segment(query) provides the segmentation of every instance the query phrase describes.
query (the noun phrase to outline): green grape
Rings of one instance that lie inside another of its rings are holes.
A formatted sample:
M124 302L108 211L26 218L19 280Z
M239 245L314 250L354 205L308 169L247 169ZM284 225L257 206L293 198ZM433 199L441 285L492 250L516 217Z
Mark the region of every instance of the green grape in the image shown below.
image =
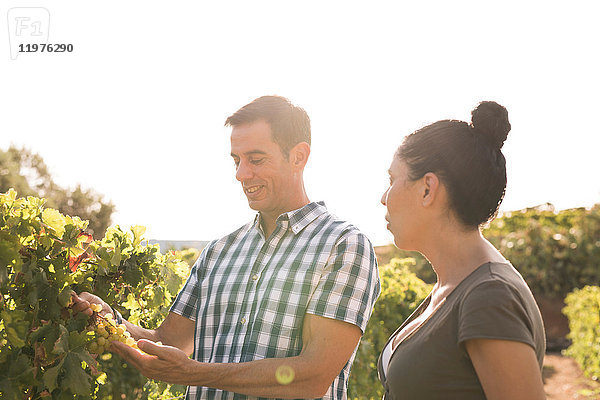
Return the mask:
M95 342L91 342L88 349L89 349L90 353L99 354L99 347L97 343L97 342L93 341Z
M137 349L137 345L135 340L127 330L125 324L117 324L112 314L107 314L103 316L97 314L95 318L96 322L92 327L95 331L96 340L89 345L88 350L92 353L101 355L108 351L112 342L117 341L124 343L130 347ZM92 308L95 313L98 307L93 303Z
M101 310L102 312L102 306L99 304L91 304L90 307L92 310L93 311L99 313Z

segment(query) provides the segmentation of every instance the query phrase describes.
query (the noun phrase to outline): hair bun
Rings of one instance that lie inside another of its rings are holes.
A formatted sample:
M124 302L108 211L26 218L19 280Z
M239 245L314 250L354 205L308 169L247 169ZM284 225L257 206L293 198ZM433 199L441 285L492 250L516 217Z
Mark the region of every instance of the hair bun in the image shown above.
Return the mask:
M492 144L499 149L501 149L511 128L506 108L493 101L483 101L477 105L477 107L471 112L472 126L477 131L476 133L484 136Z

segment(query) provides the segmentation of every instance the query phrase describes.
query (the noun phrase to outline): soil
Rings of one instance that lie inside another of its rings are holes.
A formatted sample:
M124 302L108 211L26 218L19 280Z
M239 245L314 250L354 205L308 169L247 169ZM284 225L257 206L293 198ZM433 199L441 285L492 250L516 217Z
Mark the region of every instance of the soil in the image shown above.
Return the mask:
M580 368L572 358L566 357L558 353L546 353L544 363L543 376L545 391L547 396L547 400L570 400L574 399L581 400L600 400L600 383L592 380L584 376Z

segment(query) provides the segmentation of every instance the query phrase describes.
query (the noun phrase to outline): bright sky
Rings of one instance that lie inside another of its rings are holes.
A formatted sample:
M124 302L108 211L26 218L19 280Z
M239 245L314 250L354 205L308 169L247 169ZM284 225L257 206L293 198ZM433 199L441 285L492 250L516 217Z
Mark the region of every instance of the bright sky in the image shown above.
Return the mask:
M600 57L599 1L413 1L409 2L243 1L90 1L4 0L0 6L0 148L22 145L42 155L58 183L72 187L78 183L102 193L118 207L112 222L125 226L136 224L147 225L149 238L169 240L209 240L228 233L254 217L234 176L234 167L229 154L229 129L222 127L225 118L244 104L264 94L281 94L306 109L312 119L313 145L305 180L310 200L324 200L331 211L362 229L376 245L392 241L385 228L384 207L378 202L387 185L387 172L393 153L405 135L426 124L443 118L469 119L471 110L480 100L495 100L507 107L513 128L505 145L509 182L502 210L514 210L551 201L560 209L600 203ZM50 16L49 43L73 44L73 53L29 53L12 60L7 25L8 10L15 7L46 7Z

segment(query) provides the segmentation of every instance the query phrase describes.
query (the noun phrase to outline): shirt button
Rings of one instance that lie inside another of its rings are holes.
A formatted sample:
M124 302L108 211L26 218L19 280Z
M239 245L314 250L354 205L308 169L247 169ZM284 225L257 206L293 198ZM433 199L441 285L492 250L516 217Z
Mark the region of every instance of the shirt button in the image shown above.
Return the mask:
M252 274L252 280L254 281L258 280L259 277L258 274L254 274L253 276Z
M241 324L244 325L245 325L247 321L246 322L246 318L242 318L240 321Z

